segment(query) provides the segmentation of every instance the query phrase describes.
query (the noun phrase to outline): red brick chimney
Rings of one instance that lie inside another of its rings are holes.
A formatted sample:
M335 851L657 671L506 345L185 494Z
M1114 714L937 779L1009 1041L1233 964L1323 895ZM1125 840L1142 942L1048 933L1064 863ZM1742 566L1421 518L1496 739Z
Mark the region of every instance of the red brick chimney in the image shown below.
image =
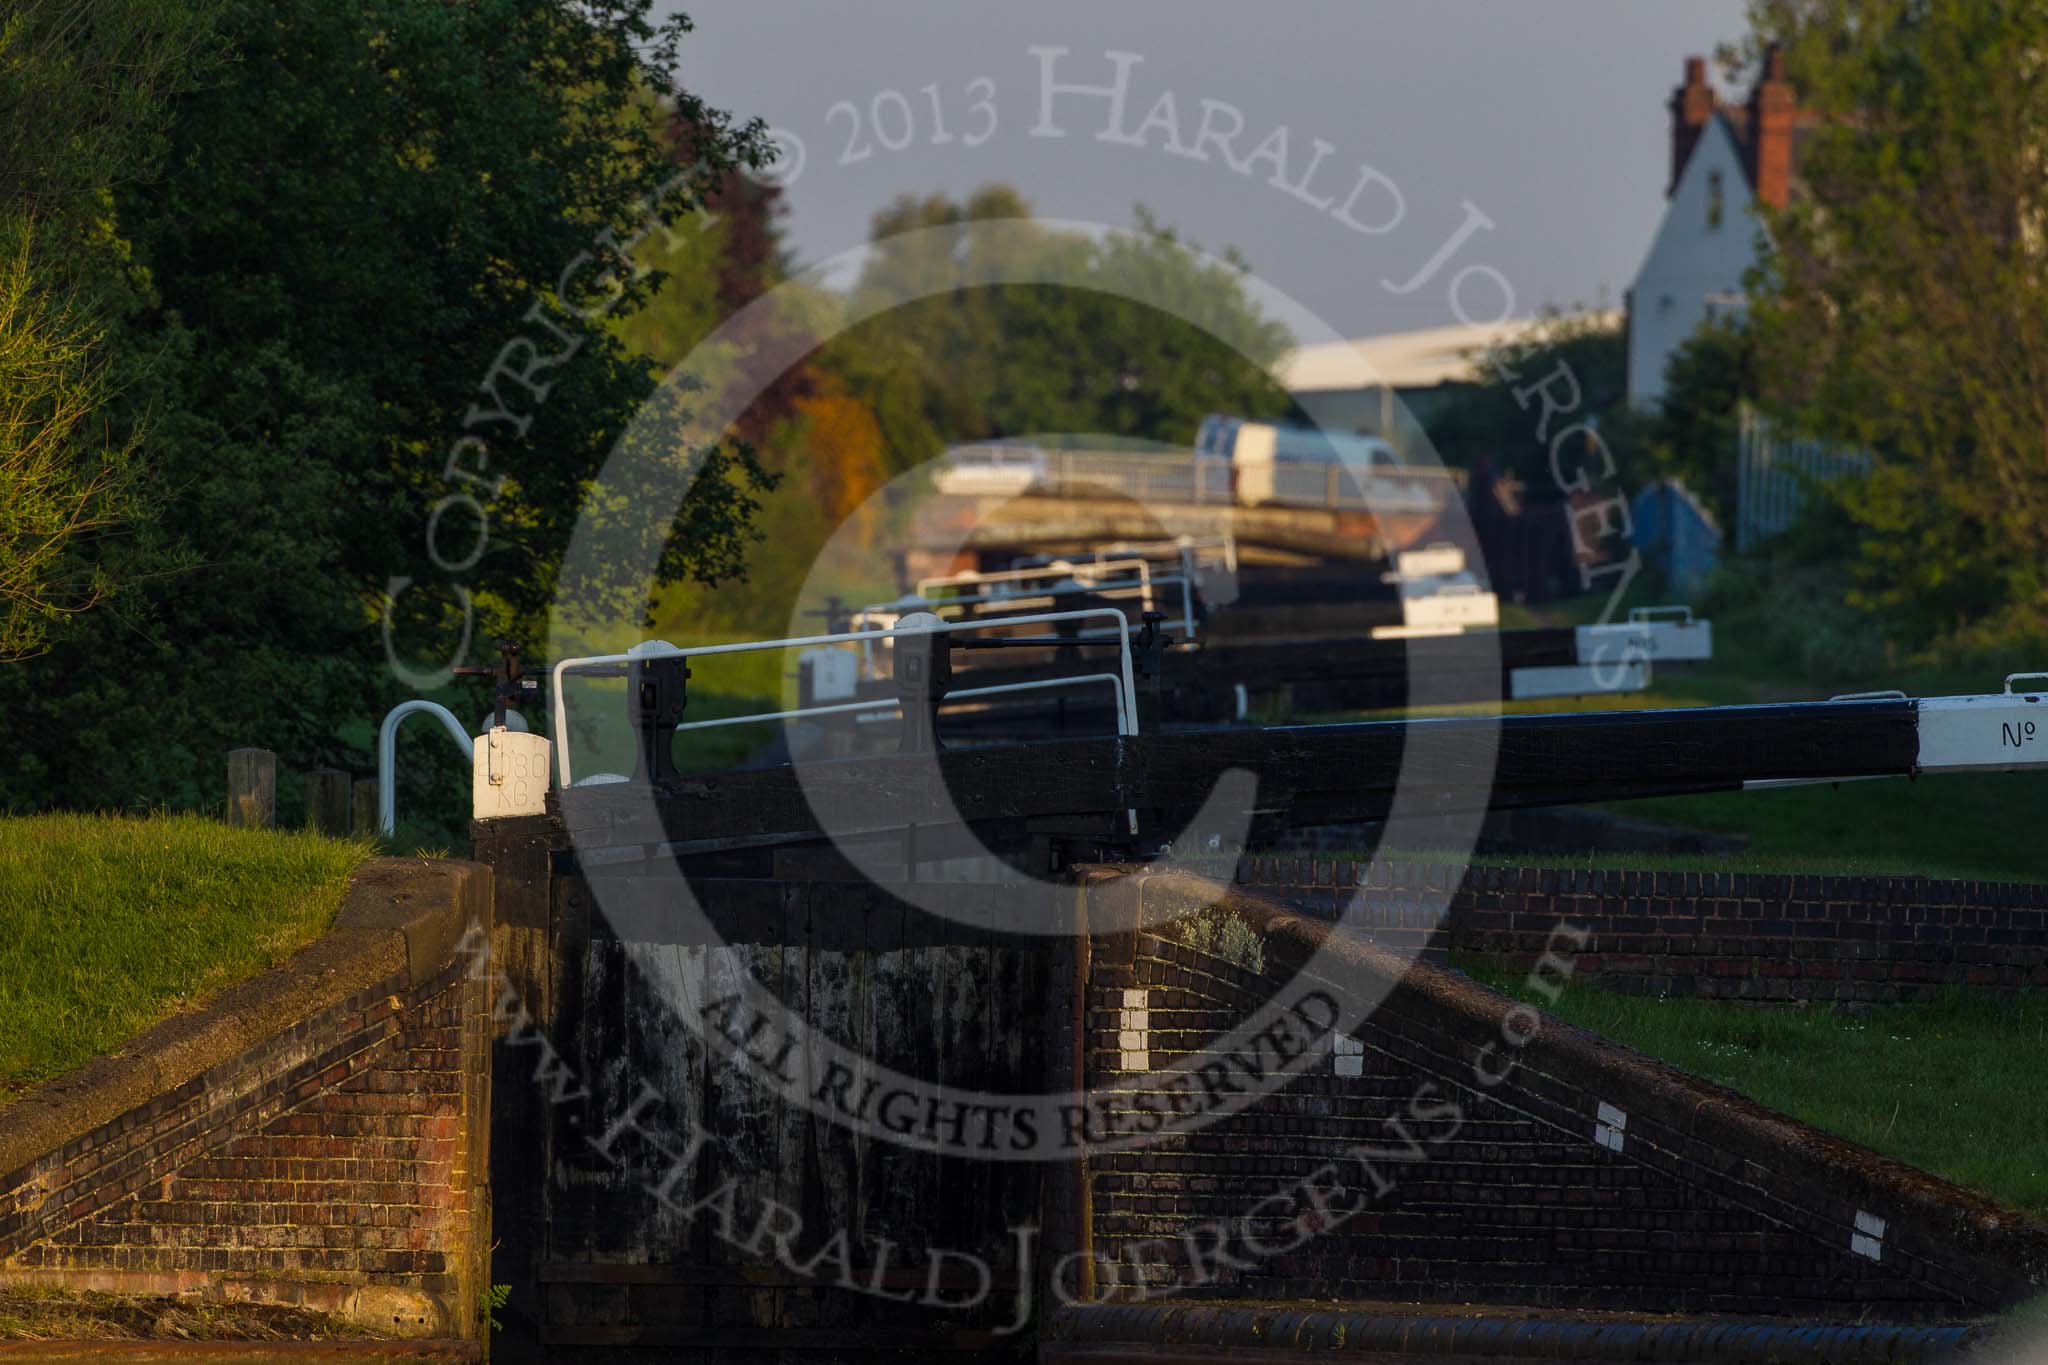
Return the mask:
M1747 168L1756 199L1774 208L1783 209L1789 201L1793 145L1793 132L1798 113L1796 95L1785 75L1782 52L1774 45L1766 51L1763 69L1749 100Z
M1705 127L1714 114L1716 103L1714 92L1707 83L1705 58L1690 55L1685 61L1685 81L1673 93L1669 103L1672 119L1672 152L1670 182L1667 188L1667 196L1674 190L1686 163Z

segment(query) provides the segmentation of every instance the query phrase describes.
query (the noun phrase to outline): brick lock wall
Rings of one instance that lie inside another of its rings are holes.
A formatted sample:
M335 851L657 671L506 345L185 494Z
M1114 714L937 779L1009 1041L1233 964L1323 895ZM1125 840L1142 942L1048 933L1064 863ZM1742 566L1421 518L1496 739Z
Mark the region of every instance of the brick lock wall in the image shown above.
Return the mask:
M1926 999L1949 985L2008 992L2048 989L2048 886L1941 879L1479 867L1464 869L1293 856L1245 858L1236 877L1309 913L1333 920L1362 888L1368 898L1350 921L1391 948L1428 942L1432 961L1447 951L1469 954L1509 972L1527 971L1540 958L1549 935L1562 919L1587 932L1576 962L1576 975L1627 993L1763 1000L1816 1000L1885 1003Z
M97 1126L0 1180L0 1280L136 1293L181 1293L292 1304L343 1315L377 1331L406 1336L476 1336L479 1286L486 1278L490 1227L486 1178L490 1001L460 956L415 985L401 950L391 971ZM36 1093L43 1103L63 1103L64 1081Z
M1901 1168L1547 1018L1528 1036L1536 1015L1449 973L1391 963L1398 982L1358 1028L1319 1041L1299 1062L1295 1079L1238 1114L1130 1152L1091 1152L1088 1162L1098 1293L1125 1302L1165 1293L1192 1298L1381 1300L1920 1321L1984 1314L2037 1291L2048 1265L2048 1231L1946 1184ZM1264 976L1155 936L1137 934L1097 944L1090 990L1088 1073L1134 1125L1144 1094L1156 1109L1170 1104L1161 1070L1204 1048L1260 1001L1300 997L1299 952L1269 937ZM1997 1251L1987 1247L1985 1229L2017 1239Z

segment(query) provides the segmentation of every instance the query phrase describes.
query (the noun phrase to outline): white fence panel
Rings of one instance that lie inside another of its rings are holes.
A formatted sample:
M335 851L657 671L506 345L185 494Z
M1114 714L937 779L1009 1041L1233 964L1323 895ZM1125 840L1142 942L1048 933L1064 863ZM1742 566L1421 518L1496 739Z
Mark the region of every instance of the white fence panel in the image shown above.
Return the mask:
M1872 463L1868 452L1840 448L1813 438L1779 438L1768 419L1745 403L1740 410L1739 436L1737 550L1744 551L1790 528L1802 509L1805 480L1824 482L1846 476L1867 473Z

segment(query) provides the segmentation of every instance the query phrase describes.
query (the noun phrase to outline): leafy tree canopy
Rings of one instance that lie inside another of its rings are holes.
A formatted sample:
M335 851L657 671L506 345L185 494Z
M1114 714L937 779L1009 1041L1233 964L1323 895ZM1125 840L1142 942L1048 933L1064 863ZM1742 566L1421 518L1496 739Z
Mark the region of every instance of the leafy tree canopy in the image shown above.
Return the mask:
M1470 468L1485 458L1497 472L1514 474L1537 500L1560 495L1550 464L1550 445L1567 426L1590 421L1597 437L1568 437L1582 448L1561 453L1560 463L1574 478L1584 468L1606 489L1634 491L1646 471L1644 418L1626 406L1626 343L1620 325L1595 314L1545 316L1489 354L1473 355L1475 381L1457 398L1441 400L1427 423L1428 435L1447 464ZM1613 456L1615 470L1610 474L1598 449L1585 449L1594 440ZM1546 400L1560 410L1546 421Z
M1876 471L1841 494L1859 533L1857 600L1915 636L1994 616L2037 633L2048 623L2048 485L2042 477L2048 438L2048 192L2039 157L2048 140L2048 7L2038 3L1986 4L1971 0L1874 0L1851 7L1828 0L1761 0L1752 6L1752 60L1766 43L1779 44L1803 102L1822 116L1801 145L1794 202L1768 217L1772 245L1754 283L1752 316L1766 396L1788 427L1867 448L1879 456Z
M1758 393L1753 341L1744 325L1725 319L1711 319L1675 351L1667 362L1662 400L1646 434L1651 465L1659 473L1678 478L1710 507L1725 531L1735 527L1741 404Z
M771 635L781 632L817 553L837 526L881 484L958 443L1008 434L1103 433L1185 443L1211 410L1270 416L1285 411L1287 398L1264 373L1292 340L1256 307L1236 256L1207 260L1139 209L1135 230L1093 237L1036 223L1025 200L1008 186L988 186L960 203L941 196L900 199L872 223L871 253L849 296L793 281L779 238L780 196L742 178L718 192L710 214L663 241L646 259L670 273L661 294L620 332L666 368L688 359L692 375L715 391L744 371L749 347L769 336L827 338L800 366L776 379L735 424L784 482L764 504L746 582L707 587L683 583L665 593L655 613L658 631ZM985 267L1037 264L1071 285L966 286ZM753 336L727 331L718 348L701 344L729 318L778 283L772 304L748 312ZM1126 297L1133 292L1172 304L1181 318ZM848 329L848 310L884 310Z
M921 444L901 444L891 452L893 468L910 467L952 442L1026 433L1104 433L1175 442L1190 441L1202 416L1213 411L1271 417L1287 410L1286 395L1266 373L1293 342L1285 328L1262 313L1245 283L1246 263L1234 253L1208 259L1139 207L1134 230L1090 236L1035 224L1028 203L1008 186L991 185L960 204L941 197L899 200L874 219L871 254L854 297L931 295L882 315L830 349L829 362L860 370L861 361L840 359L854 346L870 347L919 377L923 390ZM1038 263L1051 275L1077 284L959 287L1001 255L1005 267L1022 270ZM1169 302L1179 317L1141 300Z
M763 136L673 89L686 19L657 20L653 0L395 0L369 8L317 0L221 0L217 29L231 56L204 84L169 101L161 177L113 186L110 209L153 293L123 330L134 353L175 357L132 402L154 409L145 461L164 513L140 533L188 556L194 567L154 583L147 604L66 636L46 658L0 673L0 695L22 738L0 761L0 784L15 804L197 804L217 798L222 751L246 743L277 749L289 769L330 763L362 769L373 718L415 685L392 671L384 641L417 680L454 661L465 630L475 657L499 631L528 629L550 601L565 537L613 441L653 388L651 369L607 325L643 304L659 279L633 269L631 245L672 222L732 170L763 155ZM714 579L740 570L759 472L745 455L723 448L689 455L714 465L666 543L668 575ZM700 130L688 164L675 165L657 106ZM610 585L636 599L645 585Z
M136 565L125 560L113 534L146 510L134 457L140 433L115 399L147 371L146 357L124 355L113 326L147 297L147 280L134 269L111 213L112 191L142 182L156 170L167 142L161 130L167 103L212 69L214 4L182 0L17 0L0 19L0 661L18 660L46 649L51 633L134 582Z

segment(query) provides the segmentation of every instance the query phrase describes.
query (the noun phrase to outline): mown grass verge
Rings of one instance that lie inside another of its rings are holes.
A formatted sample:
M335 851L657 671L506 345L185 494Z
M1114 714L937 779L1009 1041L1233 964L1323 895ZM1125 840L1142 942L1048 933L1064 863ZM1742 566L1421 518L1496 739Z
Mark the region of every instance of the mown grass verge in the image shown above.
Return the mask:
M69 815L0 818L0 1044L0 1102L113 1050L140 1031L283 959L324 932L332 924L350 874L371 852L368 842L233 828L188 814L131 818Z
M2048 1088L2039 1083L2040 1061L2048 1052L2048 995L2003 999L1955 990L1928 1004L1884 1006L1851 1013L1824 1004L1784 1005L1629 996L1574 981L1554 1003L1529 990L1527 980L1454 959L1454 964L1490 986L1542 1006L1565 1020L1751 1097L1795 1118L1975 1190L2039 1217L2048 1217Z
M1561 850L1549 857L1505 860L1519 865L1654 866L1665 870L1827 872L1848 875L1919 875L1988 881L2048 882L2048 857L2037 835L2048 817L2048 772L1953 774L1632 800L1604 807L1627 818L1745 839L1745 850L1729 857L1649 861L1628 853L1608 862L1597 850ZM1397 712L1374 712L1322 720L1451 714L1607 712L1775 700L1724 676L1720 686L1704 687L1700 676L1675 679L1671 691Z
M1744 856L1757 859L1790 859L1821 855L1840 872L1865 875L1904 874L2035 883L2048 882L2048 855L2038 835L2048 814L2048 773L1934 775L1913 780L1886 779L1822 786L1647 799L1613 805L1618 814L1712 832L1742 834L1748 841Z

